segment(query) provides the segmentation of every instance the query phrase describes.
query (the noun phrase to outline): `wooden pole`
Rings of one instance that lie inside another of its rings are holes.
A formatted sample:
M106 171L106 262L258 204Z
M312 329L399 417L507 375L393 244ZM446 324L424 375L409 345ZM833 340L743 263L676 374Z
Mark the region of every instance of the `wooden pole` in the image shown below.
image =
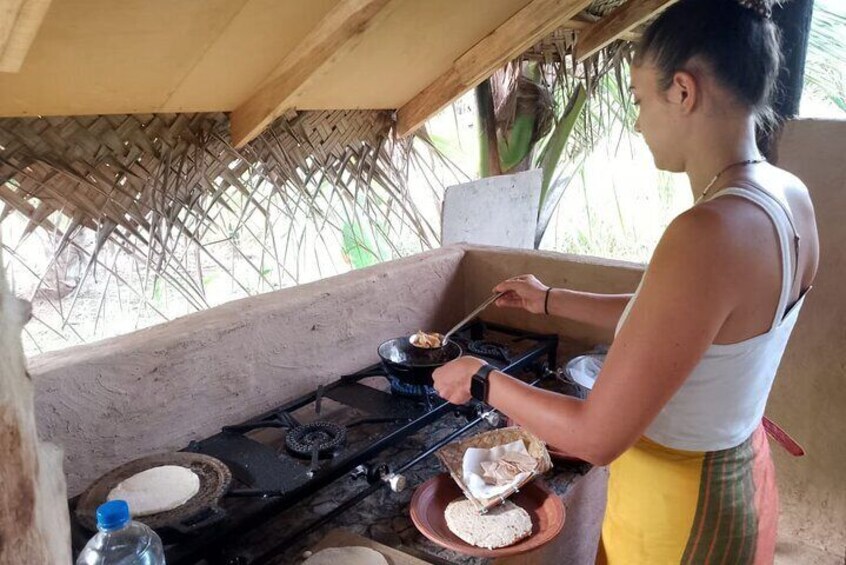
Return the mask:
M70 531L65 480L63 472L61 449L38 440L35 423L33 385L26 373L20 333L30 314L29 304L14 297L7 288L4 271L0 265L0 565L43 564L71 564Z

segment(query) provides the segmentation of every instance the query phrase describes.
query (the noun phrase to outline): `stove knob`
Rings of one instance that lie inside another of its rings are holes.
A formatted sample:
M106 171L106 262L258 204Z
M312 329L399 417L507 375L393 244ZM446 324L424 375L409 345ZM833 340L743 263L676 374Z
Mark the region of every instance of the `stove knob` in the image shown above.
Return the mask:
M403 491L406 487L407 481L404 475L400 474L392 474L387 477L387 481L392 491L398 493Z
M484 419L491 427L498 427L501 421L501 417L499 413L493 410L491 410L482 415Z
M350 472L350 477L355 480L364 477L368 477L370 471L368 467L364 465L359 465Z
M381 464L371 469L367 476L368 483L372 484L377 482L380 480L386 480L391 475L389 467L385 464Z

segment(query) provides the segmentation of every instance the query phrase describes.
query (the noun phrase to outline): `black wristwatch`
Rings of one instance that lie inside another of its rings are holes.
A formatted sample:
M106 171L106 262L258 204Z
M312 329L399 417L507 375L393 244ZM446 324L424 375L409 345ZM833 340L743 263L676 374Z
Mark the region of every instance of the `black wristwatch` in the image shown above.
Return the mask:
M491 371L497 369L493 365L485 364L477 370L477 372L472 377L470 390L472 398L486 403L488 398L489 382L488 378Z

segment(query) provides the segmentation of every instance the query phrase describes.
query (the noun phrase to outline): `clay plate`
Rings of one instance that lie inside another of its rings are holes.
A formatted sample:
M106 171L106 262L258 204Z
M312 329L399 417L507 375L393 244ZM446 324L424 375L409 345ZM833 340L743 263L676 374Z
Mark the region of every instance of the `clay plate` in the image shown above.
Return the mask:
M555 461L573 463L585 463L585 461L581 459L568 455L562 452L558 451L551 447L547 445L547 450L552 460Z
M449 530L444 515L446 506L455 499L464 496L449 474L444 473L431 478L417 488L410 503L410 513L413 523L423 535L438 545L463 554L480 557L493 558L517 555L537 549L554 539L562 530L565 520L565 508L561 499L538 480L533 481L508 499L526 510L532 521L532 534L512 545L495 549L489 549L473 546L463 541Z
M186 530L203 525L207 520L194 524L191 520L200 515L207 514L209 509L214 510L212 518L217 518L220 512L217 506L218 501L227 492L231 479L231 472L225 464L217 459L203 454L184 452L171 452L156 454L131 461L112 470L97 480L81 495L75 511L80 524L91 531L96 531L96 508L106 501L108 493L120 482L142 471L161 465L176 465L185 467L195 472L200 477L200 491L183 505L168 511L134 518L154 529L169 527ZM192 523L194 526L181 526L183 522Z

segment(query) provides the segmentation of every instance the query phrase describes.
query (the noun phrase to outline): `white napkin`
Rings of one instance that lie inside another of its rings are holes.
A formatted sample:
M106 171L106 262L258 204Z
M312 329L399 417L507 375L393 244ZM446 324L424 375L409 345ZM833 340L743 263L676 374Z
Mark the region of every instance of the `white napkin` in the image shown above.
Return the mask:
M463 457L462 468L463 480L472 495L477 498L484 499L495 497L505 493L531 475L531 472L524 472L517 475L510 483L502 485L490 485L485 482L481 463L485 461L495 461L512 452L517 452L525 455L529 455L523 441L519 439L513 442L488 449L476 448L471 447L466 450Z

